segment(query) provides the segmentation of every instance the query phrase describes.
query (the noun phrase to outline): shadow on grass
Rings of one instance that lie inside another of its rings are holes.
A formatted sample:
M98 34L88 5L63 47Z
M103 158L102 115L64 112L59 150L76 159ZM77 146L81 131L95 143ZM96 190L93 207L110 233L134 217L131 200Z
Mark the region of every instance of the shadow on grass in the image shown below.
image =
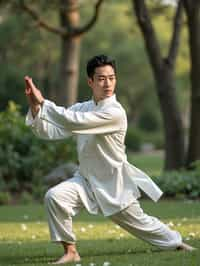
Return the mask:
M62 255L62 249L60 245L46 242L31 242L27 243L24 243L20 245L14 243L12 244L4 244L4 252L1 252L0 258L0 262L3 262L5 266L8 265L20 265L24 264L33 263L37 265L37 263L47 263L53 261ZM150 246L142 241L134 239L123 239L121 240L82 240L78 242L78 248L80 252L81 256L83 260L90 257L97 258L104 256L119 256L139 254L146 254L149 252L161 252L160 250ZM0 246L2 251L1 245Z
M87 263L81 265L87 265L91 260L97 263L101 261L107 260L111 260L123 263L123 261L127 261L131 263L133 259L137 259L139 262L157 257L160 257L162 253L167 253L167 256L171 257L171 251L164 251L157 248L149 245L137 239L126 239L116 240L82 240L78 242L78 248L80 252L82 259L82 263ZM63 251L60 245L54 244L47 242L27 242L20 245L16 243L10 244L0 244L0 266L29 265L46 265L54 261L61 256ZM156 253L160 253L160 255L155 256ZM197 238L194 242L197 243ZM181 252L177 252L178 254L183 253ZM135 264L138 265L143 265L141 264Z

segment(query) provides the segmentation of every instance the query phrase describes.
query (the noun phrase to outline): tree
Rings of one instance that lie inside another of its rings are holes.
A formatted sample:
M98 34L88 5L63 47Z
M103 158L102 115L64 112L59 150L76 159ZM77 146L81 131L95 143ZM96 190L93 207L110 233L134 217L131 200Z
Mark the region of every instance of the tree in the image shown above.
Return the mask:
M189 139L189 143L186 164L187 167L191 167L191 163L197 160L200 160L200 125L199 121L200 107L200 31L199 33L200 25L200 1L194 0L183 0L186 13L187 17L187 23L189 35L189 43L191 63L191 69L190 73L191 83L190 111L190 120Z
M181 168L184 164L184 156L185 152L184 145L184 141L183 126L180 111L177 102L175 88L174 69L179 43L179 38L181 29L182 9L182 1L179 1L174 18L173 27L173 32L169 48L168 55L165 57L162 56L160 47L151 19L148 9L144 0L132 0L133 5L138 24L143 35L149 60L151 65L156 85L156 90L159 101L163 119L165 139L165 169L176 169Z
M60 36L61 40L60 72L59 77L59 83L58 90L55 95L58 104L65 105L71 105L76 101L77 97L77 91L79 72L79 56L81 37L93 27L96 22L98 18L101 5L103 2L103 0L98 0L95 5L95 10L92 17L90 19L84 26L80 26L79 0L60 0L58 6L60 22L60 26L56 27L52 26L39 15L39 12L30 5L21 0L20 3L21 8L26 12L36 21L38 26L43 28L50 32L54 33Z

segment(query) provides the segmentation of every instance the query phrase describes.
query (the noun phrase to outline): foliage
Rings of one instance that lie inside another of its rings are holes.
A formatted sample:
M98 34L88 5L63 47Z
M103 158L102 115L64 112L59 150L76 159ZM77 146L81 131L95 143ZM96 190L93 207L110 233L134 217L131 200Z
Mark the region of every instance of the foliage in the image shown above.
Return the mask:
M74 161L76 158L73 140L57 141L53 142L41 140L35 137L28 127L25 125L24 116L21 115L19 106L12 102L10 102L6 111L0 113L0 178L2 184L1 189L3 190L7 190L13 193L17 193L23 191L27 191L34 193L33 197L38 198L38 196L42 194L43 183L43 176L47 174L53 168L66 161Z
M159 113L159 108L156 96L154 90L154 86L152 75L145 52L144 43L141 35L137 27L132 10L131 1L124 2L122 1L105 1L98 23L95 26L83 39L80 57L81 60L79 90L79 100L86 99L90 94L90 90L87 88L85 66L88 58L96 54L102 53L106 53L116 58L117 62L118 81L117 92L120 100L126 108L130 119L137 119L141 116L146 105L150 103L155 112L157 117ZM20 11L16 12L16 8L9 10L3 7L0 13L1 18L0 25L1 42L0 47L0 81L1 89L0 96L2 97L1 110L6 106L8 101L13 99L22 106L24 112L25 102L23 88L22 86L24 74L32 75L38 86L43 89L46 97L51 97L50 91L54 89L54 95L59 82L58 77L58 64L60 53L60 44L58 36L39 29L28 15ZM177 67L179 95L180 103L184 102L183 107L185 111L185 105L189 83L187 75L189 64L187 59L188 53L185 30L182 39L180 53L178 60ZM172 14L164 10L153 17L163 51L170 38L171 27L170 18ZM57 9L55 8L56 2L50 3L43 1L36 3L31 2L35 7L39 5L42 9L42 17L48 18L51 17L51 24L55 26L58 22ZM86 22L93 12L93 3L90 1L81 1L80 8L82 24ZM109 28L104 26L109 24Z
M144 107L138 120L137 126L143 130L149 132L155 132L160 130L161 126L161 122L158 115L158 112L156 112L155 108L152 107L152 106Z
M126 137L125 142L127 149L134 151L139 151L142 143L142 139L141 132L139 129L133 127L129 127L127 131L127 133Z
M171 197L177 197L175 198L181 197L185 197L193 199L199 198L200 196L200 181L199 183L200 168L192 171L184 171L186 170L179 171L175 171L167 172L161 175L154 178L155 181L162 190L164 192L164 196Z
M141 146L146 143L151 143L155 149L163 149L164 145L164 141L162 133L158 131L159 132L151 132L143 130L135 126L129 126L129 128L128 128L125 142L127 149L131 151L139 151L141 150Z
M5 191L0 191L0 205L5 205L6 203L6 205L10 203L11 201L11 196L9 192L8 191L4 192Z

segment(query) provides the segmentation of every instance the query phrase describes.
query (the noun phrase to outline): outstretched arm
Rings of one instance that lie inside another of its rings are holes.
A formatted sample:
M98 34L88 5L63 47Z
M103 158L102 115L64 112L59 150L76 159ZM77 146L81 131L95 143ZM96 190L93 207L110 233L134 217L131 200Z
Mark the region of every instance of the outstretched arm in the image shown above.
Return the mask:
M103 110L91 111L85 111L82 109L65 108L60 106L55 105L52 101L45 100L42 107L41 111L40 118L51 123L55 123L59 127L63 127L67 130L73 133L78 134L100 134L113 133L121 129L125 129L126 123L126 117L123 111L117 106L112 105Z
M117 131L121 129L125 129L126 125L126 116L124 112L118 106L114 105L109 106L106 110L89 111L79 110L79 108L66 108L58 106L52 102L44 99L39 90L35 86L32 81L33 80L28 79L28 85L30 89L30 99L34 105L38 105L41 106L41 111L39 115L40 120L47 122L52 125L54 125L57 129L61 129L72 133L79 134L97 134L112 133Z

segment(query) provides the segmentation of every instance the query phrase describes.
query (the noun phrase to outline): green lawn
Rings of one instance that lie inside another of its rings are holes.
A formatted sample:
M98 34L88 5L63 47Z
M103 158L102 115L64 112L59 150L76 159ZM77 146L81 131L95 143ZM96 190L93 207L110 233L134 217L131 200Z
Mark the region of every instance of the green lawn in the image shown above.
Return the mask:
M108 220L101 216L93 216L89 215L84 211L74 219L74 230L77 236L78 240L77 244L82 258L81 266L103 266L104 262L110 262L110 266L169 266L200 266L200 251L190 252L161 251L157 248L149 245L133 237ZM39 205L29 205L25 206L4 206L0 207L0 266L12 266L16 265L31 266L35 265L40 266L45 265L62 255L62 248L58 245L49 242L49 238L48 229L44 212L43 206ZM200 203L188 201L183 202L179 201L162 201L155 203L145 200L141 203L146 212L159 217L167 223L170 223L172 227L180 231L186 242L200 248ZM77 265L72 263L71 265Z
M160 152L148 153L128 153L128 158L129 162L133 164L135 166L145 172L149 175L152 176L156 176L161 174L162 172L164 160L164 156L163 152L159 151Z

